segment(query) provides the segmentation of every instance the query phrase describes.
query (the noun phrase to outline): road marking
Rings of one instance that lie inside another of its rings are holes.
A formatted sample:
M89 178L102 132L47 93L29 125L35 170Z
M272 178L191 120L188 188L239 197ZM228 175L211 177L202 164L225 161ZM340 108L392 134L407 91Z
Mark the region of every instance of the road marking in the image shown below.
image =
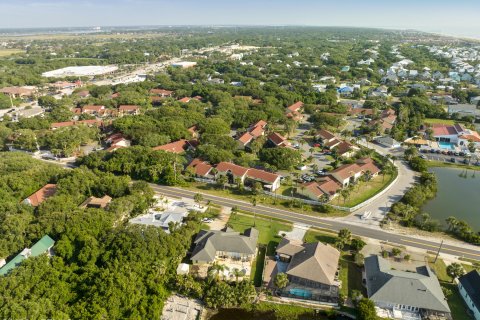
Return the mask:
M441 251L447 251L469 255L476 256L480 257L480 254L472 253L459 250L456 250L442 247ZM426 243L415 241L405 239L401 239L401 241L408 242L434 248L438 249L440 247L440 243L438 246Z

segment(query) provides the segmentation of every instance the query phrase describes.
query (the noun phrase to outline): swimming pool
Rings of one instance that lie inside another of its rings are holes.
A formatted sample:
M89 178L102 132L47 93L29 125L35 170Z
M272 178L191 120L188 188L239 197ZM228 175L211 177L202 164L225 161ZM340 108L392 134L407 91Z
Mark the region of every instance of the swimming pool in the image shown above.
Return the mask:
M438 142L438 144L441 149L454 150L455 150L455 148L454 144L446 142Z
M296 296L306 298L310 298L312 295L310 291L304 289L294 288L289 290L289 293Z

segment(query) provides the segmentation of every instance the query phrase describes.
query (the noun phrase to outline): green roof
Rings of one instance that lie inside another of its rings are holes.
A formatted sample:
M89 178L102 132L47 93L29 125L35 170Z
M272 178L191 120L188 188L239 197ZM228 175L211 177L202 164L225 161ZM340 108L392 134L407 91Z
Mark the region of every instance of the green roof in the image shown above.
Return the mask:
M45 253L54 245L55 241L47 235L43 237L29 249L25 249L20 253L18 254L6 264L0 268L0 276L5 275L16 267L24 260L29 257L35 257Z

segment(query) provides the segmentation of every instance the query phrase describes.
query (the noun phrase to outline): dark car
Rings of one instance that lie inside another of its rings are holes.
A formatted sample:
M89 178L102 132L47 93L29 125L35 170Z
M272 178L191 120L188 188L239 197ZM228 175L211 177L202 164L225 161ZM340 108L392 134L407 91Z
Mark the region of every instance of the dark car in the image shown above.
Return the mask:
M430 149L430 153L435 153L435 149Z
M468 164L469 163L468 159L464 159L463 162L464 164Z
M446 153L449 155L453 155L453 151L450 150Z
M456 159L452 157L450 160L450 162L455 163L456 161Z
M441 152L441 150L436 150L435 152L438 154L442 153Z
M456 156L459 156L459 153L458 152L454 152L455 157Z
M463 156L461 157L465 156L465 153L464 152L459 152L459 156Z

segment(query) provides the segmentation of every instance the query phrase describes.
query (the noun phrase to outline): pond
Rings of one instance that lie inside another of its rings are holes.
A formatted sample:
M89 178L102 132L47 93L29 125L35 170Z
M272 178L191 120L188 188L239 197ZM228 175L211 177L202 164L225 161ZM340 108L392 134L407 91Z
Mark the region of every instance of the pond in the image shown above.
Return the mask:
M476 231L480 231L480 172L469 170L440 167L438 168L433 168L429 171L434 172L437 177L438 185L438 191L435 199L430 201L423 207L423 211L429 213L433 219L439 220L442 225L446 226L445 219L452 215L460 220L464 220Z

